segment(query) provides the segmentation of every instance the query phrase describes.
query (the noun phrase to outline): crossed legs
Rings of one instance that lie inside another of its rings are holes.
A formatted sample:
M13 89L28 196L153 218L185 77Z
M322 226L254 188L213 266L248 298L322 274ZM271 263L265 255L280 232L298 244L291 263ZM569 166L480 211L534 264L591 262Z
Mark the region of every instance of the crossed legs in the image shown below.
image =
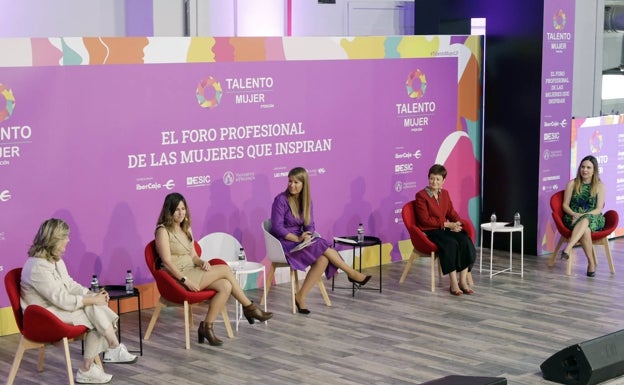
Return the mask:
M593 256L593 246L591 236L591 230L589 227L589 221L586 217L577 222L572 230L572 233L565 248L564 248L563 252L569 255L574 245L578 242L583 250L588 261L588 266L587 271L591 273L595 271L595 262Z
M244 307L250 305L252 302L246 295L238 283L233 272L228 265L215 265L202 276L200 284L200 290L211 289L217 292L210 301L210 305L204 322L214 323L231 294Z
M354 269L344 261L338 252L332 248L328 248L311 266L299 291L295 297L297 302L301 308L306 308L305 304L305 300L309 292L315 285L322 276L329 263L344 271L350 279L361 281L365 279L366 275Z
M92 350L86 344L99 344L98 339L102 337L107 341L109 348L115 348L120 345L112 325L105 330L103 334L99 338L95 335L91 335L91 333L98 333L97 331L93 330L88 333L85 342L85 354L83 362L83 366L79 369L86 373L89 370L96 357L91 354ZM92 357L88 357L89 354Z

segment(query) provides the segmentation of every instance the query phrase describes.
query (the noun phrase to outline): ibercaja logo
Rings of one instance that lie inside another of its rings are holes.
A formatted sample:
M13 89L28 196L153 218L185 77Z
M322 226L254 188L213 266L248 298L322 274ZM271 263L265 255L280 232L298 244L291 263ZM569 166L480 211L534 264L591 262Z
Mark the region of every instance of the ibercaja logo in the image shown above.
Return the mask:
M196 92L197 99L198 103L202 108L206 108L210 109L214 108L220 104L223 92L220 82L216 80L212 75L207 78L201 80L197 87Z
M419 69L411 72L408 77L406 81L406 88L408 96L413 99L422 98L426 91L427 83L425 74Z
M15 99L12 90L5 86L4 84L0 83L0 122L2 122L9 119L13 112L15 107Z

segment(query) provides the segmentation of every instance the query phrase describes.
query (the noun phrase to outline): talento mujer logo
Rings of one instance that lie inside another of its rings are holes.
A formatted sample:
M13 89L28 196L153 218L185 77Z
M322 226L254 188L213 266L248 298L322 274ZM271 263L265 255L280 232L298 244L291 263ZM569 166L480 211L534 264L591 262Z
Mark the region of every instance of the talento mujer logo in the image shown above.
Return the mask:
M196 91L196 95L198 103L202 108L207 108L211 109L216 107L221 101L222 96L223 92L220 82L216 80L213 76L209 76L208 78L201 80L197 87Z
M0 83L0 107L2 107L0 110L0 122L7 120L12 114L14 110L15 104L15 98L11 89ZM2 102L4 98L4 103Z
M407 93L410 98L419 98L423 97L426 91L427 83L425 74L419 69L418 69L409 73L406 83L406 87Z

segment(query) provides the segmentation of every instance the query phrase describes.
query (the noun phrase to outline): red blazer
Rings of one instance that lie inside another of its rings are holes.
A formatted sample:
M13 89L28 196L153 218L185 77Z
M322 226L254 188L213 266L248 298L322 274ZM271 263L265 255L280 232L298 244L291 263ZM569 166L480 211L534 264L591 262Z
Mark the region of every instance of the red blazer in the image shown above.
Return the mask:
M450 196L447 190L442 189L439 194L439 204L433 196L430 197L425 188L416 194L415 199L415 214L418 227L424 231L438 229L444 229L444 222L446 221L455 222L460 220L460 217L454 209Z

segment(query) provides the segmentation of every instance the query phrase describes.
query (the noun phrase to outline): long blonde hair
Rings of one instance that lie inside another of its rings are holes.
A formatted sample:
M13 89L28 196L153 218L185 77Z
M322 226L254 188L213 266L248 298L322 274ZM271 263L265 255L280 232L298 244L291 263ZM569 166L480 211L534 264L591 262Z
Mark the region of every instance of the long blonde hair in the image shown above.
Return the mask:
M590 196L596 196L598 192L598 188L600 181L599 172L599 168L597 160L594 156L588 155L583 158L578 166L577 175L574 180L574 191L576 194L580 193L582 184L581 168L583 161L589 161L592 163L594 170L590 184Z
M51 262L56 262L60 260L61 256L57 248L59 242L69 235L69 227L67 223L60 219L52 218L43 222L40 226L37 233L34 238L33 242L28 251L29 257L43 258Z
M292 213L295 218L299 219L301 215L304 225L309 225L311 221L311 197L309 185L309 177L306 169L302 167L296 167L288 172L288 178L293 177L304 185L303 186L298 198L290 194L288 188L286 190L286 194L288 198L288 202Z

